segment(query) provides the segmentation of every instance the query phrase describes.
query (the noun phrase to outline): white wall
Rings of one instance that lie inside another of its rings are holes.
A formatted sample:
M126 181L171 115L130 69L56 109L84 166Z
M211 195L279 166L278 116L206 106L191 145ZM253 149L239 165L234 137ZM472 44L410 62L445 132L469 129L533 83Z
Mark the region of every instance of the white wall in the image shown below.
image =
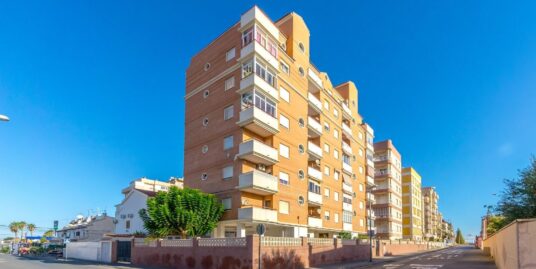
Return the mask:
M76 259L93 261L102 262L111 262L111 242L104 241L102 242L71 242L66 244L65 253L65 257L69 259Z
M141 192L134 190L127 197L122 204L118 205L116 209L116 215L115 215L117 222L115 226L115 234L131 234L137 231L147 232L146 231L143 226L143 222L138 213L140 209L145 209L148 196ZM130 219L130 229L126 229L126 221ZM125 215L127 218L121 218L121 215ZM132 218L128 218L129 214L132 214Z

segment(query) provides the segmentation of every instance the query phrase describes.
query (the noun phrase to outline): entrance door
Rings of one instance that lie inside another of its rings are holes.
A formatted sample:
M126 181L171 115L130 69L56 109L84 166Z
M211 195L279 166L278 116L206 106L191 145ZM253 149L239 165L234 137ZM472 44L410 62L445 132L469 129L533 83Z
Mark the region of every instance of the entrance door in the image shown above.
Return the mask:
M117 241L117 261L130 262L131 256L131 241Z

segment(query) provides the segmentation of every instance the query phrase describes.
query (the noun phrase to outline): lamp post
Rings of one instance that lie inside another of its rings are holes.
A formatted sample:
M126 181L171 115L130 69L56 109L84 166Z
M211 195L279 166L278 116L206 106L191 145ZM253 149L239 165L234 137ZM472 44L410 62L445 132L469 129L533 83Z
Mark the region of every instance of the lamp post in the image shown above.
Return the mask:
M368 223L369 243L369 250L370 248L369 262L372 262L372 256L373 258L372 249L372 235L373 237L372 230L372 202L370 198L372 194L372 192L376 187L377 186L373 185L367 188L367 189L368 211L369 209L368 216Z
M6 122L10 120L9 117L8 117L4 115L0 114L0 121L6 121Z

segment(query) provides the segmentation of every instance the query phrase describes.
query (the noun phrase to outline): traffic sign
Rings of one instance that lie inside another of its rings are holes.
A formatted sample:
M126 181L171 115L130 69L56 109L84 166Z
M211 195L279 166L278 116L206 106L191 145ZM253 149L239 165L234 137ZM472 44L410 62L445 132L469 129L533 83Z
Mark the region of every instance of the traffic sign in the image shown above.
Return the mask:
M266 230L266 228L264 224L258 224L256 228L256 231L258 235L264 235L264 234Z
M58 220L54 220L54 225L53 223L54 227L54 230L57 231L58 229Z

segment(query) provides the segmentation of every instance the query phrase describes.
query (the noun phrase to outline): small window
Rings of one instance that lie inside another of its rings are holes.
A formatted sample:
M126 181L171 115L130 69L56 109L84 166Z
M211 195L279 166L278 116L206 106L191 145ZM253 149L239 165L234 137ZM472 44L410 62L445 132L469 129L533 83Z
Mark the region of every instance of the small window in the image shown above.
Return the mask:
M286 158L289 158L289 147L283 144L280 144L279 147L279 151L280 155Z
M300 169L298 172L298 177L299 179L303 179L305 175L303 170Z
M229 50L226 53L226 61L229 61L233 59L234 57L235 59L235 48L233 48Z
M362 209L364 208L364 204L361 200L359 203L359 208Z
M126 220L125 224L125 228L128 229L130 229L131 224L130 220Z
M303 77L305 74L304 69L301 67L299 67L299 75Z
M330 131L330 127L329 123L325 122L324 124L324 128L328 133Z
M325 99L323 105L326 110L329 110L330 105L329 101L326 100L328 99Z
M336 129L334 129L334 137L337 139L339 139L339 131Z
M358 150L359 156L363 157L361 156L363 156L363 151L361 148Z
M329 211L325 211L324 217L325 215L325 220L328 220L329 222L330 218L330 212Z
M333 157L336 159L339 159L339 154L338 150L334 149L333 153Z
M360 183L359 186L359 191L362 192L364 191L364 187L362 183Z
M362 219L361 218L359 222L361 227L365 226L364 225L364 220Z
M301 52L304 53L305 53L305 48L302 42L299 42L298 46Z
M362 166L361 167L360 165L358 169L360 174L363 174L364 170Z
M279 172L279 179L281 184L288 185L289 183L289 174L283 172Z
M327 153L331 152L330 151L330 147L326 142L324 145L324 151Z
M223 145L224 143L223 149L226 150L227 150L233 147L233 136L231 135L232 136L228 136L224 138L224 142Z
M337 223L339 222L339 214L338 213L334 213L334 222Z
M291 73L290 72L289 66L285 63L284 62L280 62L280 67L281 71L287 74Z
M299 205L303 205L305 200L304 201L304 197L300 195L298 198L298 203Z
M302 129L305 125L304 119L303 118L299 118L298 122L300 127L302 127Z
M204 67L204 70L207 71L210 69L211 65L210 63L206 63Z
M329 166L324 166L324 174L327 176L331 175L330 174L330 170L331 170Z
M334 109L333 112L335 118L338 118L339 112L337 109Z
M224 210L230 210L232 206L232 198L225 198L221 200L221 202L223 206Z
M324 196L329 197L330 195L330 189L328 188L324 188Z
M232 178L233 176L233 170L234 170L232 165L225 167L222 170L222 177L224 180L228 180Z
M225 81L225 90L228 90L234 87L235 85L235 80L234 76L229 78Z
M363 140L363 133L361 132L358 133L358 138L361 140Z
M339 201L339 193L335 191L334 194L334 199L335 201Z
M203 173L201 177L202 180L207 180L208 179L208 175L205 173Z
M285 201L279 201L279 213L284 214L289 214L289 203Z
M281 114L280 115L280 125L284 126L285 128L289 129L289 119Z
M231 105L225 108L224 109L224 120L228 120L234 117L234 105Z
M205 90L203 94L203 97L206 98L209 96L210 92L209 90Z
M209 120L209 119L205 117L203 120L203 126L208 126Z
M305 151L304 147L301 143L298 147L298 150L300 154L303 154Z
M334 176L333 176L335 180L339 180L340 172L335 170L334 172Z
M208 147L209 146L205 145L201 148L203 149L201 150L203 154L207 153L208 151Z
M281 99L282 99L287 102L289 102L290 96L289 92L285 89L281 87L280 88L280 95Z

